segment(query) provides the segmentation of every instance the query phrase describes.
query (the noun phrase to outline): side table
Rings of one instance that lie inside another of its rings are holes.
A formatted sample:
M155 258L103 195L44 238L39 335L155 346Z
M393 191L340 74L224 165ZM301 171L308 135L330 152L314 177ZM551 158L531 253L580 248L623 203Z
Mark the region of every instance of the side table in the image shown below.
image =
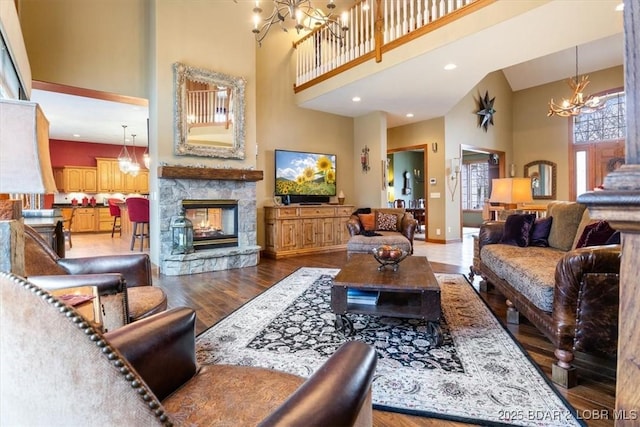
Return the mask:
M102 332L102 316L100 300L97 286L81 286L79 287L64 288L48 291L53 295L57 297L74 295L83 296L93 296L92 300L85 301L73 306L74 309L96 329Z

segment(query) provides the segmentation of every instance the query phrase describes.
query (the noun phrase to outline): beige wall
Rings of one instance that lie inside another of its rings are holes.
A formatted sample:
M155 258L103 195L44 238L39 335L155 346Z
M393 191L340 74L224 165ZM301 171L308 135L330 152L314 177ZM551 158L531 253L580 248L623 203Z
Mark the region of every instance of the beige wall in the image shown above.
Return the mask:
M350 200L354 200L356 207L386 207L386 184L383 188L383 177L384 173L382 160L385 160L384 168L386 170L387 137L386 132L387 127L386 118L386 113L380 112L373 112L354 119L353 159L352 164L354 175L354 184L355 192ZM369 171L363 171L360 157L365 146L369 148Z
M345 192L347 204L354 204L356 191L354 186L353 149L354 128L352 119L335 115L300 108L296 106L293 92L295 64L291 59L293 53L292 41L296 39L295 32L285 33L276 25L263 42L262 47L256 49L257 83L257 115L256 120L258 153L257 168L264 170L265 179L258 186L258 244L264 245L263 206L272 204L274 185L274 149L283 149L328 153L337 155L337 190Z
M445 176L445 134L444 117L434 119L388 129L387 134L389 150L422 145L427 145L427 164L424 174L426 182L431 178L436 178L436 185L427 184L426 191L427 213L427 237L432 240L444 240L444 234L436 236L436 229L443 230L445 219L445 203L447 199L447 190ZM433 142L438 142L438 151L434 153L430 147ZM440 198L430 198L431 193L440 193ZM399 191L397 186L395 191Z
M22 30L34 80L44 81L138 97L147 98L149 94L147 84L148 76L147 51L149 31L148 6L146 0L103 0L97 1L75 0L19 0L18 7Z
M557 163L557 200L569 200L569 172L568 168L570 139L569 130L570 118L547 117L549 99L553 98L557 102L571 95L571 90L565 80L548 84L515 92L513 96L513 121L514 161L516 165L516 176L523 176L523 168L526 163L536 160L549 160ZM623 86L624 82L623 66L619 66L589 74L590 80L586 93L591 94Z

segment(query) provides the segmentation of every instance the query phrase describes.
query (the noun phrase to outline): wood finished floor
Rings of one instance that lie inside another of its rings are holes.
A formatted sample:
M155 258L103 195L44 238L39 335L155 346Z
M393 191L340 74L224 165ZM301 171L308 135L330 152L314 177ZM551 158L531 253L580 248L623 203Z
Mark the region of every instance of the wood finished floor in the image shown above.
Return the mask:
M154 285L163 288L167 294L170 307L189 306L196 310L197 316L196 332L200 333L300 267L316 267L339 268L346 262L346 251L340 251L328 254L296 257L280 260L263 259L254 267L186 276L161 276L154 270ZM578 363L580 384L568 390L556 386L559 391L585 419L588 426L613 426L613 410L615 403L615 377L611 366L583 357ZM462 241L458 243L442 244L426 243L422 240L415 240L415 255L427 256L435 272L468 274L473 255L472 229L465 229ZM554 359L552 344L524 319L520 325L507 325L510 331L547 376L551 376L551 365ZM78 257L125 253L130 253L129 243L117 238L112 239L109 234L73 234L73 249L67 248L67 257ZM457 426L469 425L459 423L380 411L375 411L374 424L380 427ZM482 297L500 320L505 324L506 308L504 297L496 291L481 292ZM592 419L596 413L601 418L605 415L612 419ZM473 284L478 285L478 277Z

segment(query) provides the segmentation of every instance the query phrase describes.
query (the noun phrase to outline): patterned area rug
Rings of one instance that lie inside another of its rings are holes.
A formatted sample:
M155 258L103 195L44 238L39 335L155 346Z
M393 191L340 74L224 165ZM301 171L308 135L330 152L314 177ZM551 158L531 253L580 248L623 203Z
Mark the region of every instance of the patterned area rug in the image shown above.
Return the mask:
M355 334L347 338L333 326L335 318L330 307L330 291L332 278L338 273L337 269L301 268L197 337L197 355L199 363L260 366L308 377L347 339L363 340L376 348L378 355L377 370L373 385L373 400L375 409L488 425L563 426L585 425L575 419L574 411L554 389L494 316L462 275L436 274L441 287L444 343L436 348L423 321L363 315L348 314L356 329Z

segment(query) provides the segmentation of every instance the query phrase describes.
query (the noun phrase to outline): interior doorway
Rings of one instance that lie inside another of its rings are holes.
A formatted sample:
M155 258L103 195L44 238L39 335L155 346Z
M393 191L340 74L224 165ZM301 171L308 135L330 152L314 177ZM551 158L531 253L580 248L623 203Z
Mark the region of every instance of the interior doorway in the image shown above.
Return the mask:
M505 177L505 153L501 151L485 149L480 147L467 146L463 145L462 150L461 179L461 215L463 227L479 227L485 219L485 206L491 194L491 185L492 179Z
M387 150L387 203L389 207L403 207L414 215L418 222L419 226L416 234L426 234L426 222L428 209L426 196L427 192L425 180L427 173L426 145Z

